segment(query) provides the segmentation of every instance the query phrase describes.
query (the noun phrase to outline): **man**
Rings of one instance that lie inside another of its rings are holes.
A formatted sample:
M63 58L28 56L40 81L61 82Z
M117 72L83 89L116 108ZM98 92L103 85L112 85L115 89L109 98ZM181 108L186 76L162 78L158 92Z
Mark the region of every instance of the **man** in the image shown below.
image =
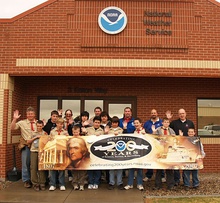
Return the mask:
M93 126L93 121L94 117L100 116L102 112L102 108L100 107L95 107L94 109L94 113L95 115L89 119L89 125L92 126Z
M132 116L132 109L130 107L126 107L124 110L124 114L123 118L119 119L119 128L120 126L123 130L123 133L133 133L135 131L134 122L134 118Z
M179 117L179 119L175 120L170 123L170 127L175 131L176 135L179 135L188 136L188 129L190 128L194 128L194 123L190 120L186 118L186 111L183 109L179 109L178 113Z
M171 128L175 131L176 135L187 136L188 136L188 129L191 128L195 128L194 125L194 123L186 118L186 111L183 109L179 109L178 114L180 119L174 120L170 123L170 128ZM174 177L175 185L178 186L180 182L180 171L178 170L174 170Z
M56 122L59 116L59 115L58 111L54 110L51 112L51 116L49 120L48 118L48 121L44 127L43 128L44 131L47 132L48 136L49 135L51 130L53 130L56 126Z
M13 119L11 125L11 130L15 130L20 129L21 133L20 143L22 140L23 144L24 144L22 150L21 148L22 167L22 180L24 183L24 187L29 188L31 188L30 173L30 147L27 143L27 140L29 140L32 138L32 134L36 131L36 127L35 112L33 108L32 107L28 107L26 111L26 118L28 118L17 122L17 119L19 119L21 115L19 115L19 111L17 110L14 111Z
M144 126L146 133L153 134L154 132L157 128L162 126L162 121L158 116L157 110L156 109L152 109L151 111L151 115L150 119L145 122L144 125Z
M145 122L143 128L144 126L144 128L146 132L147 133L151 134L155 134L157 128L162 126L162 121L158 116L157 110L156 109L152 109L151 111L151 115L150 119ZM146 173L146 177L142 180L144 181L147 181L151 179L153 175L153 169L148 169ZM164 177L164 170L162 173L162 182L165 182L166 181Z

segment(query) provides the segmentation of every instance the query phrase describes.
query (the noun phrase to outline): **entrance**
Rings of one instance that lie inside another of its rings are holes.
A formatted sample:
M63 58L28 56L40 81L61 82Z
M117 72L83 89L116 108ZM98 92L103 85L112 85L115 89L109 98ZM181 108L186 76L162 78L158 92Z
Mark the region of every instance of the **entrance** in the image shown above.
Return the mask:
M73 113L74 118L80 115L80 112L84 111L88 111L91 118L94 114L94 108L96 107L100 107L104 110L102 111L106 111L109 113L110 117L117 116L120 118L124 117L123 116L124 108L127 107L131 107L133 112L133 117L135 117L137 113L137 106L136 97L56 97L50 98L42 97L38 97L38 108L39 110L38 114L38 118L42 120L43 119L47 120L50 116L51 110L62 109L64 113L66 109L71 109Z

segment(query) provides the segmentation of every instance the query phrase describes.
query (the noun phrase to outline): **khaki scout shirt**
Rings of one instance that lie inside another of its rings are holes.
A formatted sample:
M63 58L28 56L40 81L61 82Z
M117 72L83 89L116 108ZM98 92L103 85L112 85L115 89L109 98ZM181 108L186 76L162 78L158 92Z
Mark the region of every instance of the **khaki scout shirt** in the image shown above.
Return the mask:
M53 139L54 139L58 136L63 135L68 136L69 135L67 131L63 129L59 132L58 131L56 126L53 130L51 130L50 134L50 138Z
M98 135L103 135L104 133L103 129L100 127L97 129L96 129L93 127L90 127L86 128L87 132L86 135L95 135L100 136Z
M31 143L31 146L30 151L34 152L38 152L39 144L39 139L40 138L36 139ZM46 135L48 134L44 131L40 132L35 131L33 134L31 139L38 135L44 136L42 135Z
M20 129L21 133L21 136L26 140L28 140L32 138L34 132L37 129L36 124L37 121L35 119L34 124L34 130L33 132L31 129L31 122L27 119L19 121L15 124L15 130Z
M116 135L115 134L115 133L120 134L124 133L123 132L123 129L119 127L115 128L111 127L108 132L108 134Z

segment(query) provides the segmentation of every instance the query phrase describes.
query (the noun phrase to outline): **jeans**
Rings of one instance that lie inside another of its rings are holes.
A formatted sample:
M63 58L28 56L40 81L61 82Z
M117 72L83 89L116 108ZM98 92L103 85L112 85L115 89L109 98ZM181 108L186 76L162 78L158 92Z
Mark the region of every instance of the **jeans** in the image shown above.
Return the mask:
M60 171L55 170L51 170L50 172L49 170L50 182L50 186L52 186L56 187L57 171L58 173L59 186L65 186L65 170L58 170Z
M180 171L178 170L174 170L174 179L175 183L179 184L180 182Z
M137 171L137 185L142 185L143 183L143 169L136 169ZM135 169L129 169L128 180L128 185L133 185L134 177L134 175Z
M117 181L117 185L119 185L123 184L122 177L122 171L124 170L120 169L117 169L119 170L109 170L109 184L111 185L115 185L115 171L116 173Z
M150 179L151 177L152 179L153 173L153 169L147 169L146 176L146 177Z
M190 175L192 172L192 183L193 185L191 186L195 187L199 186L198 171L199 170L183 170L183 178L184 186L190 187Z
M22 180L23 182L30 181L30 148L26 146L22 149L21 155L22 163Z
M99 185L101 176L101 170L88 170L88 180L89 184L95 185L93 184Z
M165 170L166 174L166 180L167 188L169 188L169 189L173 187L175 183L174 180L174 175L173 170L169 169L167 169ZM165 171L161 169L157 169L156 173L155 182L155 187L162 188L162 172L163 172Z
M153 175L153 169L147 169L146 176L147 178L151 179ZM165 173L163 169L161 175L161 178L164 178L165 177Z

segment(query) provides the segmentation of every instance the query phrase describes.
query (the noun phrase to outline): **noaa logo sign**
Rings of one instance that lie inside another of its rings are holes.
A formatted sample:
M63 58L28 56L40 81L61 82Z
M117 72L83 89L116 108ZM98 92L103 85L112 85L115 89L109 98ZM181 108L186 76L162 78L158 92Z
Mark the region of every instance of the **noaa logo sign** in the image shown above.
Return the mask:
M104 9L103 9L99 15L98 19L98 23L100 27L105 33L110 34L117 34L123 31L127 24L127 17L124 11L121 9L117 7L108 7Z
M151 152L152 148L151 144L147 141L143 139L138 137L126 136L113 136L115 137L105 138L97 141L92 144L90 148L90 151L93 155L102 159L108 160L121 161L131 160L136 158L140 158L145 156Z

